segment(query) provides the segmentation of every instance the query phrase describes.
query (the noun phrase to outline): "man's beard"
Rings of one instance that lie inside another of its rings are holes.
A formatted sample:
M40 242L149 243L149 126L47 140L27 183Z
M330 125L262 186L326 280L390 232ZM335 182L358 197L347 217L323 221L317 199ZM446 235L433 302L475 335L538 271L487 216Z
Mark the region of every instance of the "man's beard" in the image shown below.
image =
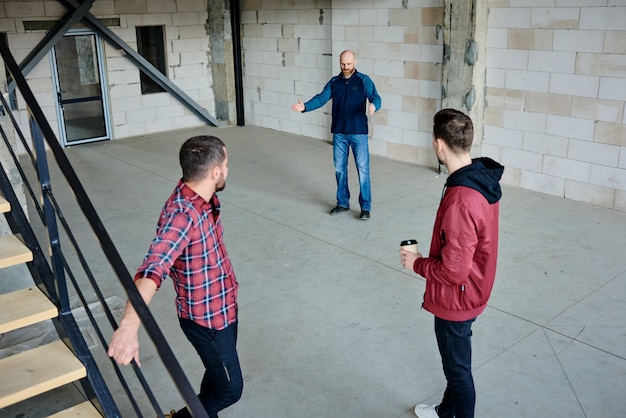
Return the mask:
M219 192L224 190L226 186L226 182L224 180L222 183L217 185L216 190L216 192Z

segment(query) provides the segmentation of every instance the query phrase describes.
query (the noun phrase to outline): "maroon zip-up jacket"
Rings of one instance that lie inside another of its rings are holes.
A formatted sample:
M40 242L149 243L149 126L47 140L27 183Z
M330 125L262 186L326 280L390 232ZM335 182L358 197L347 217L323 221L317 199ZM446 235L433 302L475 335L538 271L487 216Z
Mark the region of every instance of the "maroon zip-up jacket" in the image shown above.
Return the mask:
M415 261L413 268L416 273L426 278L426 287L422 307L441 319L452 321L464 321L475 318L485 309L492 290L495 278L498 248L498 233L499 201L501 197L501 191L499 183L504 167L490 158L479 158L473 160L472 164L458 170L451 174L446 183L443 197L437 212L429 254L428 258L420 258Z

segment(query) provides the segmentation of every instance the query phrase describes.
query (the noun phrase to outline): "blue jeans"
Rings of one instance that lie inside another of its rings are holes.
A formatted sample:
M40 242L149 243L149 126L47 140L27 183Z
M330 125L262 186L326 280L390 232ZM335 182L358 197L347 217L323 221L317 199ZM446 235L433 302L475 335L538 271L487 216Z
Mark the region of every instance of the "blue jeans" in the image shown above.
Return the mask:
M350 148L352 149L359 179L360 187L359 203L362 211L371 211L371 192L369 162L368 134L333 134L333 153L337 185L337 205L342 207L349 208L349 204L350 194L348 186L348 159Z
M216 330L203 327L190 320L179 318L181 328L186 336L198 353L206 370L201 383L199 398L211 418L217 418L219 411L235 403L240 399L243 388L243 378L236 349L237 331L237 322L222 330ZM173 417L192 417L185 407L176 413Z
M472 332L471 327L475 319L461 322L448 321L435 317L435 332L439 349L441 355L444 373L447 381L447 386L441 403L437 408L437 412L440 418L474 418L475 400L475 390L471 367L471 340Z

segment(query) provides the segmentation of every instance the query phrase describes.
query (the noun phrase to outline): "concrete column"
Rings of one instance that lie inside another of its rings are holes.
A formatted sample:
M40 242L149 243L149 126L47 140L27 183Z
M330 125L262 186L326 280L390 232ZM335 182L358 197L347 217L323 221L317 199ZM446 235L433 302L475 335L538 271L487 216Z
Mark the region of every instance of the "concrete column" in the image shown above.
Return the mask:
M475 134L472 155L476 156L480 155L483 131L482 126L483 115L485 106L485 89L486 45L488 4L483 0L445 0L444 24L443 29L444 43L442 107L458 109L468 114L474 123Z
M226 120L233 125L236 115L236 101L234 75L233 41L231 27L230 0L222 1L208 1L208 18L205 26L209 41L209 62L213 83L213 90L215 98L215 117L220 120Z

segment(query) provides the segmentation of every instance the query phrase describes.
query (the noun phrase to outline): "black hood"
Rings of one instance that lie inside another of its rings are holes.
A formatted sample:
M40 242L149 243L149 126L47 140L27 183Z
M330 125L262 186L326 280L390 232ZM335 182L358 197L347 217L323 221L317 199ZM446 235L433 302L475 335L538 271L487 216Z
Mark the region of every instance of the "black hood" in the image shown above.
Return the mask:
M497 162L487 157L472 159L472 164L461 168L450 175L446 183L446 187L463 186L473 189L481 193L487 200L491 204L498 202L502 194L499 181L503 173L504 167Z

